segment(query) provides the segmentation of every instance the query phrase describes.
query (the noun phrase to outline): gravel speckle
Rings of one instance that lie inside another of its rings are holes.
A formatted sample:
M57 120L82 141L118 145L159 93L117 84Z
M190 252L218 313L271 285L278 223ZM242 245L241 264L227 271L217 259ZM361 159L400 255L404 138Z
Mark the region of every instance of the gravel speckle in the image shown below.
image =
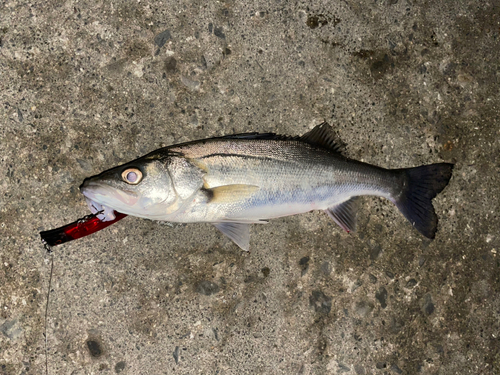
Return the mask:
M382 369L386 368L386 363L384 362L377 362L376 364L376 368L378 369Z
M323 274L327 276L331 274L332 272L332 266L330 262L326 261L321 264L321 270L323 273Z
M226 36L225 35L223 31L223 28L221 27L215 27L214 30L214 35L218 37L218 38L225 39Z
M219 292L220 288L217 284L211 281L207 280L204 280L199 282L196 286L196 291L201 294L209 296L215 294Z
M92 357L98 358L99 357L102 355L102 350L101 346L99 342L95 340L88 340L86 344L87 344L87 347Z
M403 372L398 366L397 364L392 364L390 368L391 371L397 374L402 374Z
M198 91L200 88L200 82L195 80L192 80L184 76L181 77L181 82L187 87L191 90L196 91Z
M158 34L154 37L154 42L159 48L163 47L166 43L171 37L171 34L169 30L164 30L164 31Z
M364 318L368 316L374 308L374 304L369 301L362 300L355 303L354 308L354 312L358 315Z
M355 364L354 367L355 371L357 375L365 375L366 373L366 372L363 366L359 364Z
M430 315L435 311L435 307L433 302L432 300L432 296L429 294L427 294L423 297L422 302L422 310L426 315Z
M384 309L387 307L387 298L388 294L386 289L385 287L381 287L375 294L376 299L380 302L381 307Z
M413 278L407 281L406 286L408 288L412 288L416 286L417 284L417 280Z
M173 357L175 361L176 364L178 364L179 360L179 348L180 350L179 346L176 346L174 351L173 353Z

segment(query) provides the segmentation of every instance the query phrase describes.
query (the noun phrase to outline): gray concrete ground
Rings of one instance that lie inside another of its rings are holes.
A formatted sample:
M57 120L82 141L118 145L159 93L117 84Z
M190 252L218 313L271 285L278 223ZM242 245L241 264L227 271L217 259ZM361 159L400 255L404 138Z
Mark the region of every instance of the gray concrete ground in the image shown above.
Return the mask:
M405 167L444 161L456 163L452 182L434 202L440 221L436 240L428 241L412 229L395 207L383 199L363 198L356 234L344 234L322 211L280 219L253 229L250 254L244 253L209 224L171 225L130 217L97 234L54 249L54 269L48 314L48 373L54 374L500 374L499 160L500 7L498 1L413 1L407 0L294 2L280 1L64 1L4 1L0 13L1 178L0 183L0 374L41 374L45 372L44 319L50 264L37 232L66 224L89 213L78 188L84 178L165 145L237 132L254 131L301 134L324 120L333 124L346 144L348 156L385 167Z

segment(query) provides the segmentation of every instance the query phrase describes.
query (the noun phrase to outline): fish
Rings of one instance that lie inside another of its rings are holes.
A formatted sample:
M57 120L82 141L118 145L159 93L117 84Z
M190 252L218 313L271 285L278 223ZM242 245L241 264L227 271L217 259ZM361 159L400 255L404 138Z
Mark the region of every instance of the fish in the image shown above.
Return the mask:
M332 127L324 122L302 136L284 136L271 133L248 133L229 135L184 143L161 148L137 159L85 179L80 189L91 211L103 221L114 221L117 213L155 220L184 223L211 223L243 250L249 250L251 224L266 224L271 219L303 213L321 209L345 231L352 232L356 226L357 198L361 196L374 196L383 197L391 201L418 232L432 240L436 235L438 220L432 201L447 185L452 176L453 164L441 163L398 169L387 169L348 158L343 151L342 143Z

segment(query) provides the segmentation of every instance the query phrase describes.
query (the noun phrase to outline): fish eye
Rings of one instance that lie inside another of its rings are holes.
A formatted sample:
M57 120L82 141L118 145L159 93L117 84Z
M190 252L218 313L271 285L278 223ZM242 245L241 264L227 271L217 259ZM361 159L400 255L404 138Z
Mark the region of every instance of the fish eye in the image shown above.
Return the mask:
M123 181L129 184L133 185L137 184L142 180L143 176L142 172L139 169L135 168L129 168L122 172L122 177Z

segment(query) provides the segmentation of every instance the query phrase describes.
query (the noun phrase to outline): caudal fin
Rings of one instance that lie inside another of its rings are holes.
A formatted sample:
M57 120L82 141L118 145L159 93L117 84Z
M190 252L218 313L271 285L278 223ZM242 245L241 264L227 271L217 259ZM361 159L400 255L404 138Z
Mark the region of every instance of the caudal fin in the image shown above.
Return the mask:
M396 206L418 231L428 238L433 239L437 230L437 224L438 220L432 204L432 199L444 189L448 183L452 175L453 164L441 163L400 170L406 174L404 191L395 201Z

